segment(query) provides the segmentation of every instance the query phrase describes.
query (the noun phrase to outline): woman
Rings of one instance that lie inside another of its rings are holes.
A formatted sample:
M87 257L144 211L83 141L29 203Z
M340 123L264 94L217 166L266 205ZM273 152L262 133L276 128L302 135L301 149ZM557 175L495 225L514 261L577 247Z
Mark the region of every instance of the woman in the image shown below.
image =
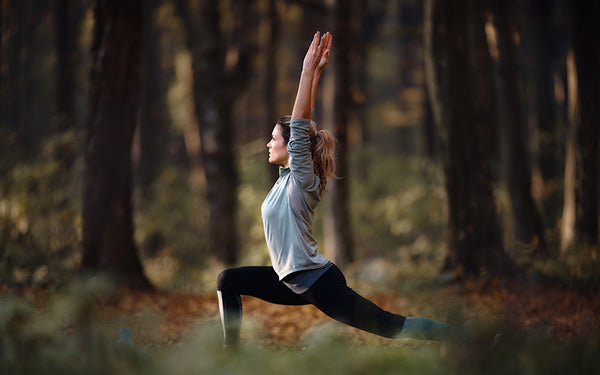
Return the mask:
M303 67L296 98L291 116L282 117L274 127L271 140L268 144L270 163L281 165L279 178L265 199L262 206L262 219L272 267L244 267L225 270L218 275L217 286L220 310L226 346L238 344L242 313L241 295L250 295L276 304L297 305L312 304L329 316L345 324L385 337L405 337L434 340L446 340L458 338L459 331L451 326L428 318L406 317L385 311L349 288L343 275L337 267L317 251L317 244L312 235L313 212L327 184L327 177L333 175L334 163L333 154L335 142L332 135L324 130L316 131L314 124L310 119L315 102L317 85L323 69L327 65L332 44L332 36L326 32L321 38L318 31L314 36L303 62Z

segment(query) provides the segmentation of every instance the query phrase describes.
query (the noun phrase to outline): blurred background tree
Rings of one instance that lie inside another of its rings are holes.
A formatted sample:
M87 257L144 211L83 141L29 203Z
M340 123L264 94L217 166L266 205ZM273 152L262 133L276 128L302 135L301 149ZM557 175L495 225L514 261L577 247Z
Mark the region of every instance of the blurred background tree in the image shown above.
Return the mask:
M597 23L598 15L598 3L594 7L595 12L587 9L588 2L583 1L569 2L569 21L576 74L577 100L572 126L574 130L576 143L575 152L576 173L575 178L576 196L575 215L575 239L583 244L594 248L598 247L598 174L599 170L598 157L598 147L600 116L600 108L598 104L598 98L600 94L600 66L598 62L600 58L598 47L600 43L600 36Z
M254 14L255 2L235 1L226 4L230 7L224 10L218 2L177 0L177 6L187 32L188 44L191 52L194 86L194 102L200 130L201 150L201 158L205 175L207 200L209 205L209 228L208 249L212 257L230 265L234 264L238 259L238 239L236 221L238 176L233 145L234 135L238 128L234 122L232 109L236 100L240 96L249 80L251 72L251 61L255 48L251 43L257 24Z
M83 244L82 265L85 270L108 272L126 284L138 287L146 287L150 285L144 274L133 239L132 184L133 180L132 165L132 146L138 116L140 67L142 42L142 0L110 1L97 0L93 4L94 21L88 115L86 123L85 163L83 181L84 187L82 200L83 208Z
M541 218L532 196L531 187L532 174L527 149L528 133L523 123L523 119L519 91L519 73L515 41L516 29L515 21L510 18L509 2L491 0L489 8L489 14L483 27L486 31L488 48L490 52L492 64L496 72L494 81L497 92L496 116L500 130L503 173L511 203L511 207L514 225L514 238L521 244L529 244L538 252L547 256L549 252L546 243Z
M441 140L441 157L444 168L445 187L447 193L450 234L449 249L446 265L446 269L456 269L460 278L464 274L483 276L488 273L499 276L509 276L515 273L515 266L505 253L503 234L494 199L491 154L493 140L491 110L491 64L484 32L485 14L483 4L466 0L451 4L440 1L431 2L428 14L433 20L428 32L432 32L429 58L432 62L430 90L436 94L431 96L436 115L436 121Z
M356 56L361 44L353 42L360 39L361 32L360 27L361 23L357 21L356 15L360 10L360 2L355 0L348 1L330 0L326 2L326 12L332 26L332 33L335 39L335 52L332 56L331 68L334 73L325 76L322 93L323 123L336 136L337 144L335 159L337 180L333 177L327 186L328 190L324 204L324 239L322 247L327 257L337 264L342 266L354 260L354 249L352 225L348 206L350 182L348 181L349 169L348 155L349 145L349 133L354 112L354 92L357 91L355 72L360 71L361 60Z
M77 269L112 270L128 278L127 283L178 289L213 288L215 270L225 264L268 264L260 218L260 204L277 175L277 168L266 163L266 144L275 121L292 109L302 55L314 30L334 32L333 62L322 78L316 122L334 131L339 143L338 176L319 213L315 232L323 251L356 277L383 270L392 283L413 276L432 279L445 269L455 276L489 277L542 270L569 279L600 276L598 245L598 161L600 6L596 2L555 0L507 2L462 0L451 7L442 1L388 0L287 0L223 1L154 0L138 1L4 0L0 6L0 275L2 284L52 283Z

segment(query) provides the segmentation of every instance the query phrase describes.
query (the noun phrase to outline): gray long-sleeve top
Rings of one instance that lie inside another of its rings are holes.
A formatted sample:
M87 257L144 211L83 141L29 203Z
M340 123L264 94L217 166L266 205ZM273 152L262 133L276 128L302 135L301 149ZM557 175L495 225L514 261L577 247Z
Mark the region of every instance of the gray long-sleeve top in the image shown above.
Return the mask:
M289 167L280 169L280 176L266 197L261 208L265 236L272 265L281 280L290 274L299 271L321 268L329 263L328 259L318 252L317 243L312 234L312 229L314 209L320 201L320 194L321 190L319 177L314 174L310 143L309 131L310 119L292 119L290 124L291 132L287 148L289 155Z

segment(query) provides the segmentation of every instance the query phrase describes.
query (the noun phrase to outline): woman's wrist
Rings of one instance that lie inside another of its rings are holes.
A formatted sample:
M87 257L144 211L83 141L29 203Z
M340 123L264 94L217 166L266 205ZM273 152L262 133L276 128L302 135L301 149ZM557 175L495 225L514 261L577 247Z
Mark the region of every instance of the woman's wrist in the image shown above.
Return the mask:
M303 76L305 74L311 76L311 77L315 76L316 73L317 75L317 69L313 67L303 67L302 72ZM320 73L319 74L320 76Z

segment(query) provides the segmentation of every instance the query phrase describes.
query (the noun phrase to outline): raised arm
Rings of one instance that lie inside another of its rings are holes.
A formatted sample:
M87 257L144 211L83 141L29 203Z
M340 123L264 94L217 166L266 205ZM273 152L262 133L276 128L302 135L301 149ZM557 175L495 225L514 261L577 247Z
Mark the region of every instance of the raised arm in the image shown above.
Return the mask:
M328 61L332 39L331 34L326 33L321 37L318 31L314 36L303 62L303 67L299 83L298 91L292 112L292 118L305 118L309 119L311 115L311 110L314 106L314 102L316 95L316 87L322 71Z
M311 93L311 110L315 110L316 96L318 83L322 72L329 60L329 54L331 50L332 42L332 35L328 33L324 34L325 41L324 50L321 56L321 58L313 76L313 79Z

